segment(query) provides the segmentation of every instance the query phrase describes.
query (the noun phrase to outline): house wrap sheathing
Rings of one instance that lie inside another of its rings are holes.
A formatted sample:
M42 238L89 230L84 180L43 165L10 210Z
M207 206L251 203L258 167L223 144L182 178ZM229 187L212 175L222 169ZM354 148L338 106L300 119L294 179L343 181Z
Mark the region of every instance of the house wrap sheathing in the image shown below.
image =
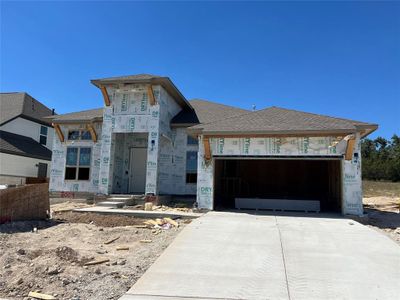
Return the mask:
M211 155L264 157L265 156L273 157L286 156L332 156L345 155L347 143L344 139L335 145L337 137L289 137L287 138L212 138L210 142L211 150ZM343 214L350 214L359 215L363 213L362 200L361 173L361 160L360 135L357 133L354 151L356 159L342 161L343 175L341 179L343 182ZM204 153L204 143L200 142L198 166L198 186L197 201L200 207L211 209L213 208L213 189L214 177L213 160L206 161ZM200 136L200 141L202 140L202 136Z
M57 134L54 138L50 185L50 191L69 192L86 192L99 194L187 195L196 195L197 207L213 210L224 203L232 204L235 197L269 198L268 189L255 185L237 172L237 178L223 172L235 165L227 160L234 160L246 170L245 161L258 159L267 165L269 161L282 159L282 170L286 167L283 160L301 160L305 172L311 172L307 160L321 161L321 168L327 168L322 161L335 160L336 175L328 175L330 187L334 182L335 192L320 193L322 205L324 196L333 198L342 213L359 215L363 212L362 203L360 139L378 127L372 124L311 114L274 107L254 112L203 100L187 101L169 78L143 74L138 75L92 80L93 84L101 90L105 105L99 109L54 116L53 121ZM308 190L313 186L307 181L309 187L285 192L285 183L296 179L289 178L278 183L282 187L273 192L276 199L291 199L312 197ZM227 180L238 180L252 187L247 189L231 191L230 199L219 202L220 193L225 191ZM265 179L278 169L260 171L257 176ZM259 195L251 194L250 190L259 190ZM311 173L304 177L312 178Z

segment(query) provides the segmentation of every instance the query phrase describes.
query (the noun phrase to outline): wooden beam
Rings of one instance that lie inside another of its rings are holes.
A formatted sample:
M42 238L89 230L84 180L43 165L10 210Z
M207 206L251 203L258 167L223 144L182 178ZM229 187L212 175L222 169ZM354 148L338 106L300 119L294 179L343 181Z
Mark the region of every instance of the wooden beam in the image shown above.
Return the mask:
M152 87L152 85L148 85L147 87L148 95L149 104L152 106L156 104L156 101Z
M354 137L350 138L347 142L347 144L345 156L345 160L351 160L353 155L353 152L355 144L355 138Z
M211 153L210 142L208 137L204 137L203 139L204 147L205 158L206 160L210 160L211 158Z
M91 135L91 137L94 143L95 142L96 144L97 140L97 135L95 130L92 124L87 124L87 128Z
M54 124L54 123L52 124L57 134L60 141L60 142L64 142L64 136L61 129L59 124Z
M102 94L104 99L104 102L106 106L110 106L111 103L110 102L109 96L107 91L106 87L102 86L101 89Z

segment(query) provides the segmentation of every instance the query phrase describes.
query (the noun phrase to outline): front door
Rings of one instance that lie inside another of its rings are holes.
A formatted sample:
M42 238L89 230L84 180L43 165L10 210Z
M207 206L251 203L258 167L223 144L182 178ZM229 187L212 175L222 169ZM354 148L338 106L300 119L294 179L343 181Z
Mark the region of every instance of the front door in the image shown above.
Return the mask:
M129 167L129 193L144 194L145 190L146 178L147 153L147 148L130 148Z

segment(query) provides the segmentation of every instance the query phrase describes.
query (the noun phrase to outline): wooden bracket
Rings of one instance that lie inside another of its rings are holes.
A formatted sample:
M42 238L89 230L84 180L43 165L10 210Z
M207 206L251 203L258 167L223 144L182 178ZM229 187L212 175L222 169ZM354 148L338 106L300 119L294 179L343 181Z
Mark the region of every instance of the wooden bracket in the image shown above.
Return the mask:
M355 138L353 137L349 139L348 138L347 144L345 156L345 160L351 160L353 155L353 152L355 144Z
M106 106L110 106L111 103L110 102L109 96L107 91L106 87L102 86L101 89L102 94L104 99L104 102Z
M91 137L94 143L95 142L96 144L97 140L97 135L95 130L92 124L87 124L87 128L91 135Z
M54 124L54 123L52 124L57 134L60 141L60 142L64 142L64 136L61 129L59 124Z
M152 87L152 85L148 85L147 87L148 95L149 104L152 106L156 104L156 101Z
M211 153L210 142L208 137L203 137L204 149L204 154L205 152L204 156L206 160L210 160L211 158Z

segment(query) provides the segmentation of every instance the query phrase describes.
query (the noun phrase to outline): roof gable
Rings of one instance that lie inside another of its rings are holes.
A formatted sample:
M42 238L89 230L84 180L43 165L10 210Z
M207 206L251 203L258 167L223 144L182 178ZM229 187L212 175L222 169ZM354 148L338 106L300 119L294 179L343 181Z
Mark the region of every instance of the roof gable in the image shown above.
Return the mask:
M28 94L24 92L17 93L0 93L0 125L3 125L8 122L20 116L40 123L44 123L49 124L49 121L50 120L43 118L52 114L52 110L47 107L32 97Z
M161 85L176 102L184 109L193 109L189 103L183 95L175 85L169 77L155 75L149 74L138 74L136 75L129 75L125 76L113 77L98 79L91 80L91 83L100 88L104 86L112 85L117 84L140 84Z

